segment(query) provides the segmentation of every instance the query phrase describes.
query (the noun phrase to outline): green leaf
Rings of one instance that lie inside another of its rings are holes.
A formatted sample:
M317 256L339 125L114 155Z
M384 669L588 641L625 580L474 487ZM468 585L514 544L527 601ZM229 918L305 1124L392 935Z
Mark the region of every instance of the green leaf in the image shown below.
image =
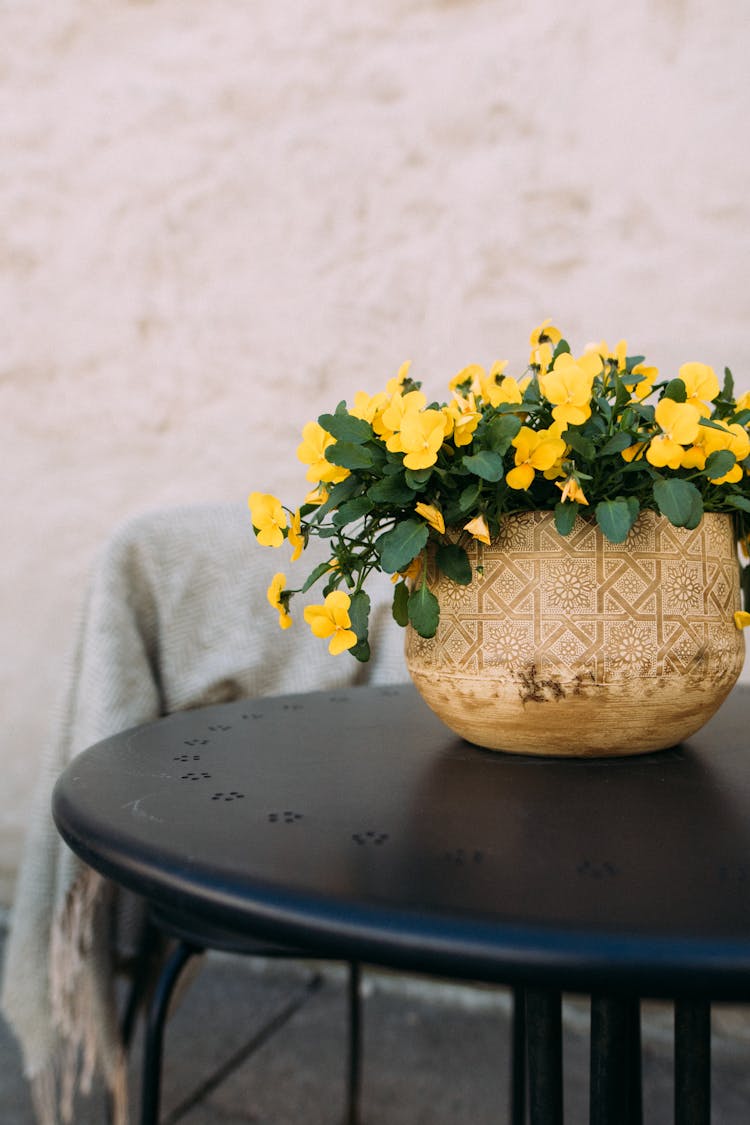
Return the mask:
M407 605L409 597L409 589L405 581L400 581L396 586L394 592L392 610L392 614L394 619L399 626L404 627L408 624L408 612Z
M552 360L553 364L556 359L562 354L570 354L570 347L568 343L565 339L560 339L553 352Z
M486 427L484 439L487 448L496 454L504 455L510 447L513 439L521 429L521 420L515 414L503 414L491 421Z
M357 636L359 642L366 641L368 636L368 627L370 608L370 599L368 595L364 590L360 590L352 595L350 600L349 613L351 623L351 627Z
M456 544L439 544L436 550L436 563L440 570L449 578L460 585L469 585L472 580L472 569L465 549Z
M750 409L743 409L733 415L730 420L731 424L747 425L750 420Z
M702 474L711 479L720 478L730 471L736 463L736 456L729 450L723 450L717 450L710 454L707 459L705 467Z
M391 530L380 536L374 544L380 556L382 569L387 573L393 573L405 570L409 564L424 547L428 537L428 525L420 520L408 519L400 522Z
M407 605L409 621L420 636L430 638L434 636L439 622L439 604L437 599L426 585L420 585L413 591L409 597Z
M726 502L733 507L746 512L750 512L750 498L737 494L731 494L726 497Z
M504 475L504 466L502 457L498 453L487 450L482 450L476 454L463 457L463 464L470 472L484 480L491 482L496 482L502 479Z
M663 393L663 397L681 403L687 401L687 392L685 384L683 380L679 378L675 378L668 383Z
M660 512L675 526L690 527L697 526L703 509L701 495L697 488L691 482L678 478L661 478L654 484L653 493L654 499ZM694 524L696 510L699 510L698 519Z
M368 514L372 509L373 505L372 500L365 496L360 496L344 503L334 514L332 518L332 523L338 528L342 528L348 524L357 520Z
M558 532L561 536L567 536L571 532L578 514L581 505L574 501L567 501L565 502L559 502L555 505L554 514L555 525Z
M574 429L568 428L562 435L563 440L574 450L579 453L587 460L593 460L596 454L596 450L593 442L589 439Z
M357 659L360 663L366 663L370 660L371 654L370 646L368 640L356 642L357 644L348 650L349 654Z
M398 475L389 475L371 485L367 492L367 496L374 502L402 506L413 502L413 490L406 485L403 475L399 473Z
M613 500L607 500L601 501L596 505L595 512L597 523L608 540L614 543L623 543L638 517L639 511L639 505L636 497L619 497Z
M459 511L463 514L468 513L478 501L481 491L481 485L478 481L474 481L463 489L459 497L458 502Z
M366 420L352 416L347 413L337 413L335 414L324 414L318 417L318 424L328 433L338 441L358 444L362 444L374 437L372 427Z
M727 400L732 400L734 397L734 379L731 371L728 367L724 367L724 380L722 392L722 397Z
M619 453L630 446L631 442L631 436L627 433L620 431L612 435L599 451L599 456L605 456Z
M416 492L422 489L423 485L427 483L432 473L432 468L420 470L413 470L406 468L404 475L406 483L412 491Z
M330 560L329 560L317 565L308 577L301 589L302 593L307 592L313 584L330 571Z
M353 470L373 467L373 457L371 452L367 447L349 442L342 442L338 441L326 448L325 457L331 464Z
M329 493L328 499L321 505L317 507L310 522L317 524L332 510L338 507L345 501L351 498L361 487L361 482L350 476L333 486Z

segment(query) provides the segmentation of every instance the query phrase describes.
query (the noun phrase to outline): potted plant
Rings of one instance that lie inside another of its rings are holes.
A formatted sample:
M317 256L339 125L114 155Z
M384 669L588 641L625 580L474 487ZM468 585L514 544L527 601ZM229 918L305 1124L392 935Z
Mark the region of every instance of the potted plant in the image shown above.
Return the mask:
M531 334L529 366L518 379L506 373L506 361L466 367L451 380L448 402L429 401L407 363L379 394L361 393L305 426L297 455L306 466L310 491L296 510L267 493L252 492L249 505L258 542L276 548L289 541L295 561L314 536L329 542L329 557L295 590L279 572L267 592L283 629L291 625L293 596L321 582L323 602L304 608L304 619L335 655L348 651L361 662L369 659L367 579L376 570L394 576L393 617L407 629L407 665L421 693L455 731L482 745L529 753L633 753L671 744L697 729L715 711L739 675L744 649L741 631L750 618L740 607L740 586L750 595L750 567L740 565L736 544L747 550L750 521L750 392L736 399L730 370L720 383L711 366L691 361L667 379L621 341L611 350L604 341L574 355L560 331L547 320Z

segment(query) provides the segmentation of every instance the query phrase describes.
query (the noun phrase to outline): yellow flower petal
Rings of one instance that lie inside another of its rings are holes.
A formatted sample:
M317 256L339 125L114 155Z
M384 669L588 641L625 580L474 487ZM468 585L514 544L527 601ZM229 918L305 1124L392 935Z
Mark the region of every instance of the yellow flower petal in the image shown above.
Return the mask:
M737 611L733 614L735 626L740 630L750 626L750 613L743 611Z
M283 532L287 526L286 516L280 501L272 495L258 492L252 492L248 499L252 522L259 543L264 546L280 547L284 540Z

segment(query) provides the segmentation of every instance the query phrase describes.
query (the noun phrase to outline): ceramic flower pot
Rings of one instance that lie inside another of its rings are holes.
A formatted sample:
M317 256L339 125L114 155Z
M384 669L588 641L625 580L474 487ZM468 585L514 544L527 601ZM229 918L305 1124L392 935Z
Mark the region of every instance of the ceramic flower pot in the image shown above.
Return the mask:
M568 538L556 533L552 512L536 511L506 517L498 536L489 547L463 537L475 577L469 586L459 586L441 574L428 573L430 585L440 602L440 621L435 638L425 640L408 627L405 654L411 677L426 702L453 731L479 746L516 753L577 757L638 754L674 745L697 731L714 714L738 678L744 659L744 640L732 617L740 605L739 569L731 516L707 513L696 530L676 528L656 512L644 510L623 545L609 543L592 520L579 518Z

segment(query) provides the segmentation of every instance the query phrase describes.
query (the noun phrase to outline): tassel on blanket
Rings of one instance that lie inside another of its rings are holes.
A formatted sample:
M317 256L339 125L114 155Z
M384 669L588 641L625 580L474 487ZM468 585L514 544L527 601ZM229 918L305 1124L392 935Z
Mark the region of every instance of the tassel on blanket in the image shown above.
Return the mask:
M65 1124L72 1122L75 1096L78 1090L86 1096L90 1092L95 1071L101 1070L111 1098L113 1125L127 1125L128 1117L125 1055L110 1014L115 1010L111 995L113 984L110 943L113 886L91 869L85 869L73 883L53 925L50 946L50 997L53 1021L62 1041L58 1076L60 1113ZM40 1080L35 1094L45 1112L51 1096L46 1082Z

